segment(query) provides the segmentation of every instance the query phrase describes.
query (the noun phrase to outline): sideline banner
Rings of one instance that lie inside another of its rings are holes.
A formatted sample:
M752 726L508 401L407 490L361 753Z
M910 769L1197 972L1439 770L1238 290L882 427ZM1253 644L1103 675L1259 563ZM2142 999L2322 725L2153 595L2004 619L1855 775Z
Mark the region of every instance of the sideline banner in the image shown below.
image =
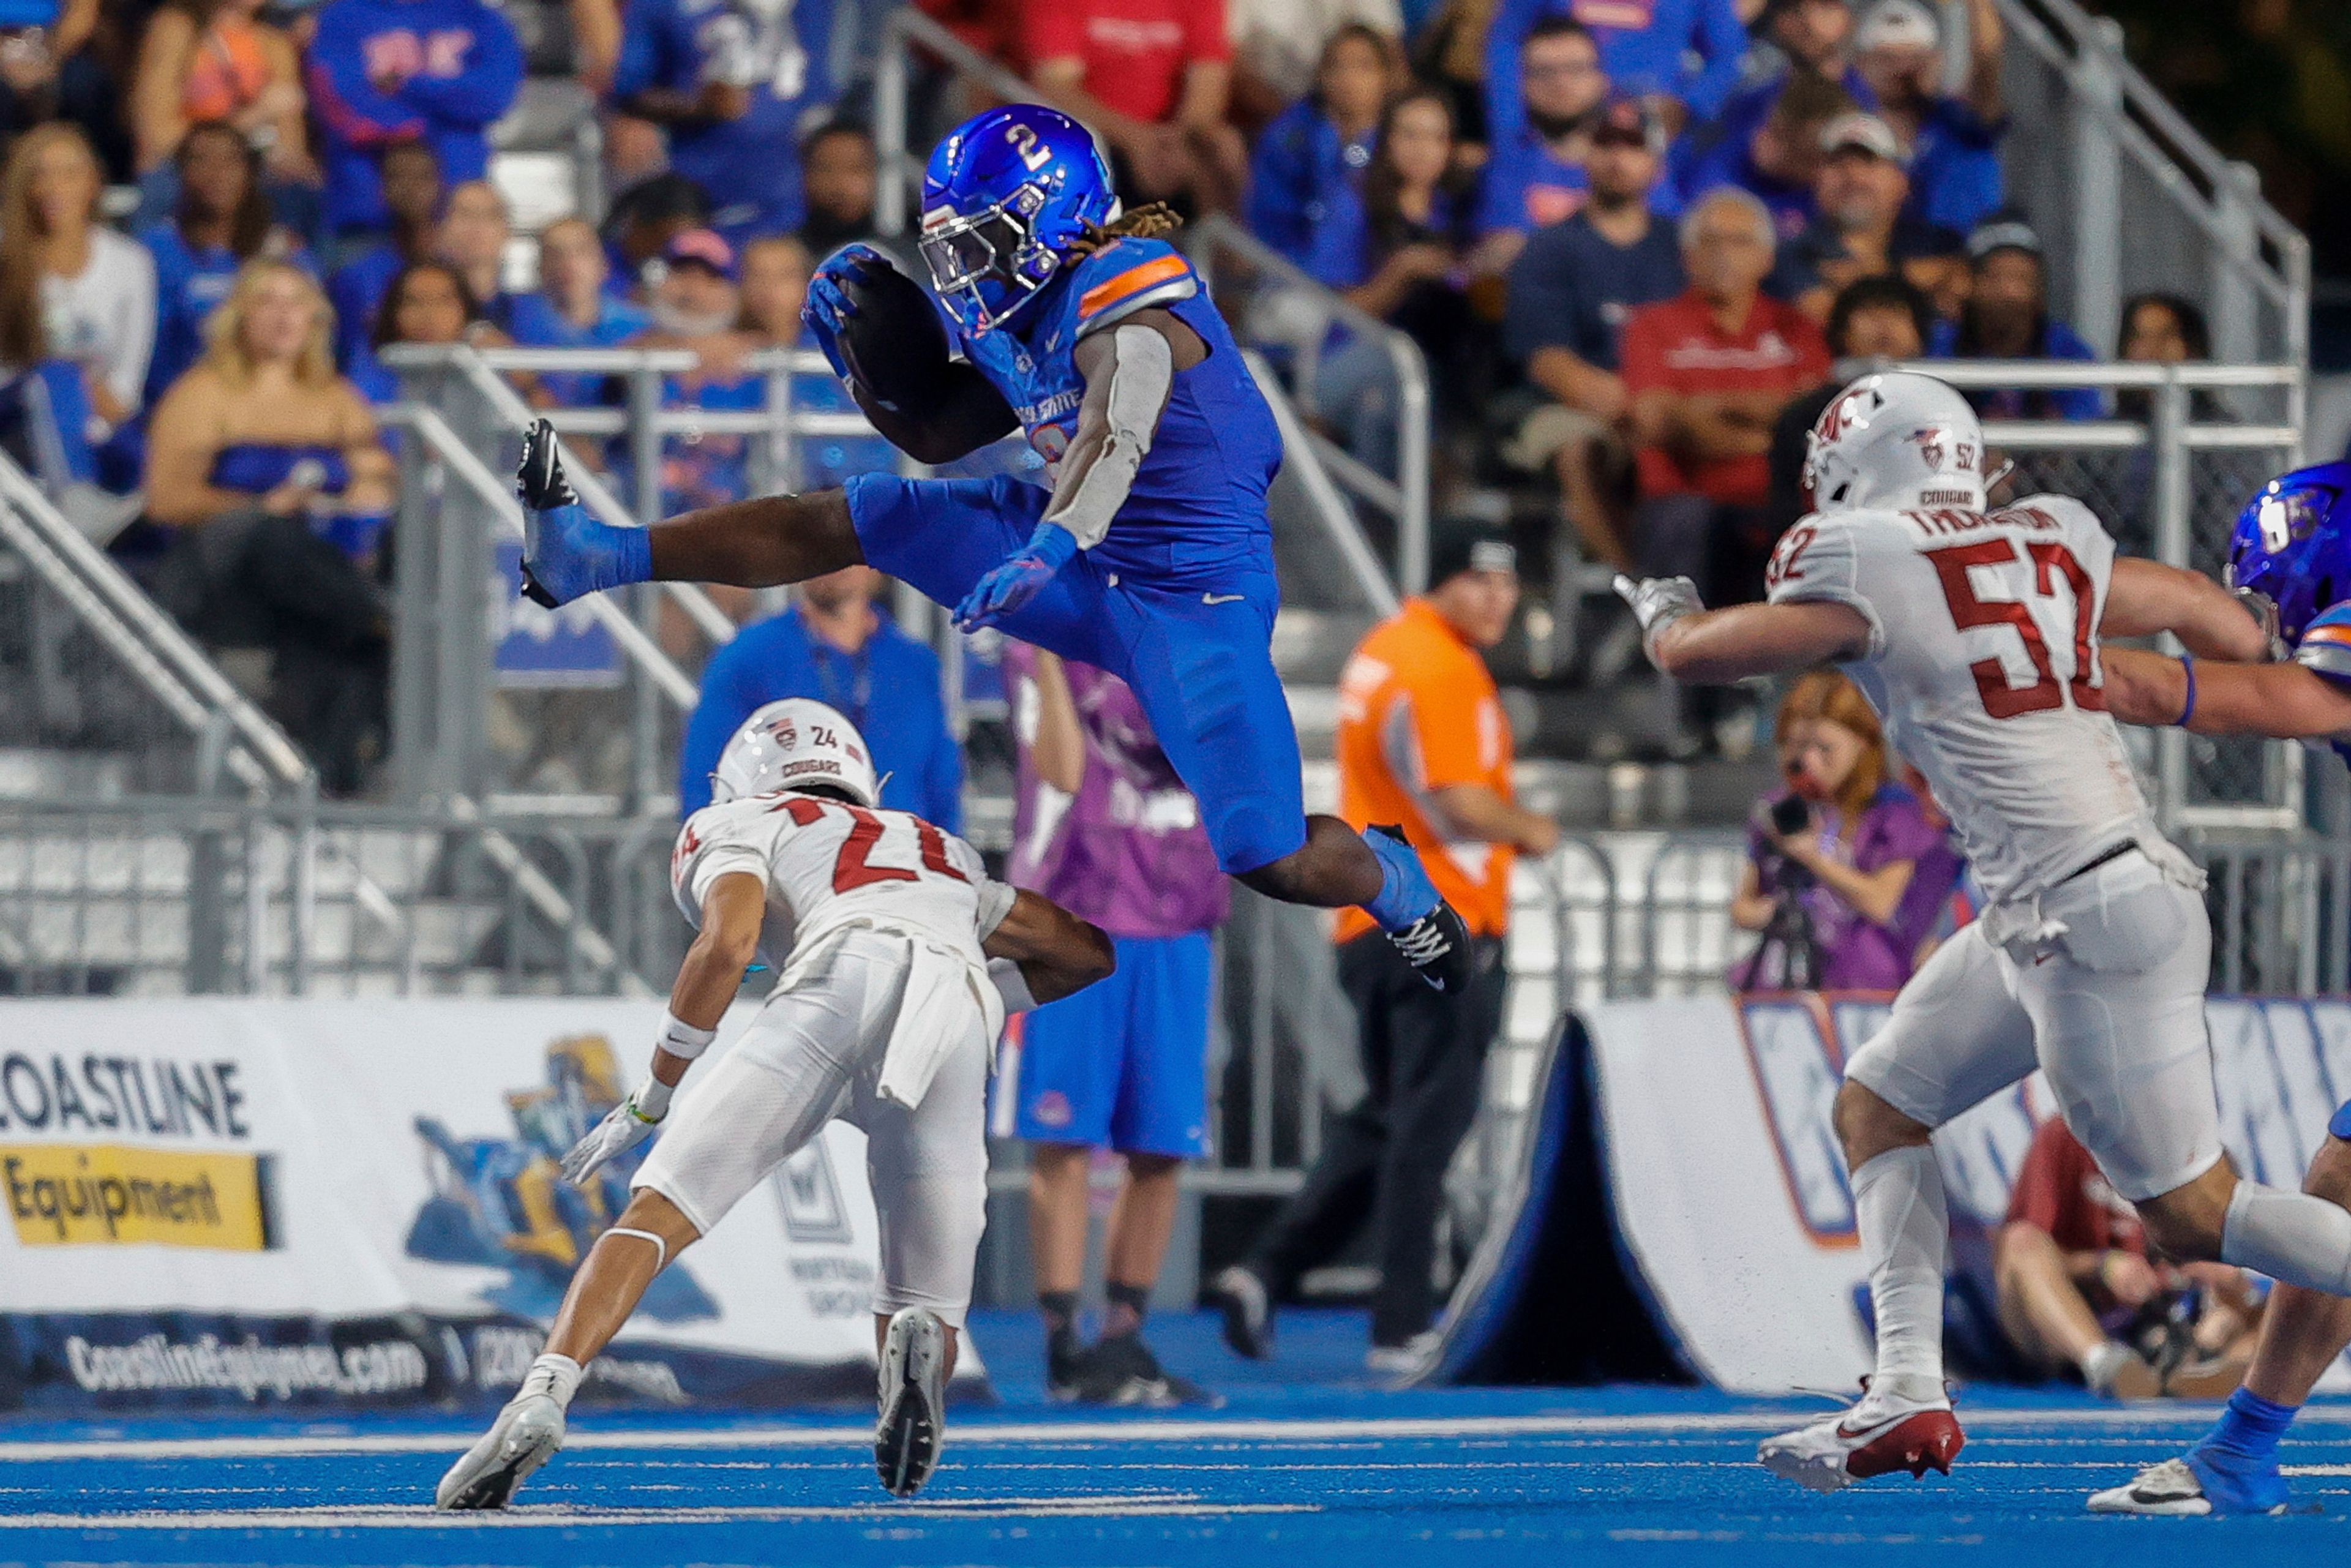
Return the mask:
M1620 1235L1666 1332L1700 1376L1741 1393L1850 1389L1871 1364L1865 1272L1856 1242L1852 1198L1830 1114L1844 1061L1885 1019L1887 998L1878 996L1803 996L1604 1002L1582 1012L1591 1037L1602 1158ZM2335 1108L2351 1094L2351 1002L2211 998L2208 1002L2224 1142L2241 1174L2275 1186L2296 1186ZM2053 1099L2038 1075L1941 1128L1936 1138L1963 1266L1969 1241L1997 1228L2037 1121L2055 1111Z
M625 1205L628 1181L650 1142L580 1192L559 1179L554 1160L645 1071L662 1004L610 1000L254 1001L178 999L0 1003L0 1410L54 1413L228 1406L372 1407L504 1400L523 1374L583 1251ZM581 1398L656 1405L758 1405L872 1395L871 1301L879 1242L860 1132L836 1124L658 1278L631 1325L590 1370ZM723 1055L756 1009L737 1008L708 1060Z

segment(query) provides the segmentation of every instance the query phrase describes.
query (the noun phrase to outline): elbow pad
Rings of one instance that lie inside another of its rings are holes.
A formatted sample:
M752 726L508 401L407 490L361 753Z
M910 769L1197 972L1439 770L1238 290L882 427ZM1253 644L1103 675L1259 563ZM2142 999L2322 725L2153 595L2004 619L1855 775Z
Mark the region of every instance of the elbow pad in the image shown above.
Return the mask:
M1165 336L1146 326L1130 324L1117 327L1112 336L1113 361L1109 378L1106 436L1075 482L1041 517L1070 531L1081 549L1090 549L1105 537L1114 515L1126 499L1143 461L1152 446L1158 421L1172 391L1173 352Z

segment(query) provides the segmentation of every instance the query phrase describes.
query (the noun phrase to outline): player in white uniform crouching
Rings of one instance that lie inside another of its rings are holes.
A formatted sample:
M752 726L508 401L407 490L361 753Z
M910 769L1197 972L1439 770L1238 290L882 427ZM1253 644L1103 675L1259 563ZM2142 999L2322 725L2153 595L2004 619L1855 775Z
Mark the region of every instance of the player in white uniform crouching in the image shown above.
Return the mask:
M634 1178L632 1204L598 1239L569 1287L543 1351L488 1432L441 1479L434 1500L441 1509L503 1508L518 1484L562 1446L566 1409L585 1368L623 1325L654 1276L837 1115L865 1130L883 1254L874 1306L881 1368L875 1458L885 1488L908 1496L928 1478L940 1448L944 1400L971 1290L986 1198L985 1086L1005 1014L1072 993L1113 972L1113 947L1103 933L1040 896L989 879L971 846L908 813L877 809L878 787L862 737L835 709L793 698L759 708L730 741L714 775L714 803L685 822L673 856L673 889L699 933L677 976L649 1079L569 1152L562 1169L576 1183L663 1124L666 1131ZM740 1042L668 1115L671 1092L705 1048L755 956L780 967L780 978Z
M1858 380L1824 411L1810 437L1807 483L1819 510L1789 530L1768 570L1769 603L1705 611L1686 579L1618 583L1639 615L1651 660L1677 679L1718 683L1834 660L1846 664L1952 819L1987 896L1982 916L1938 949L1899 994L1886 1026L1851 1059L1835 1106L1876 1320L1876 1373L1852 1408L1762 1443L1759 1458L1773 1472L1823 1492L1890 1470L1947 1469L1964 1441L1943 1385L1940 1337L1949 1212L1929 1134L1955 1115L2042 1067L2069 1125L2141 1216L2150 1239L2176 1259L2222 1260L2333 1294L2351 1293L2351 1213L2321 1198L2239 1181L2221 1153L2203 1003L2211 942L2196 867L2158 834L2105 705L2099 639L2174 632L2199 657L2259 660L2267 634L2222 589L2196 574L2125 557L2080 502L2045 494L1987 513L1981 431L1965 400L1932 377L1888 372Z

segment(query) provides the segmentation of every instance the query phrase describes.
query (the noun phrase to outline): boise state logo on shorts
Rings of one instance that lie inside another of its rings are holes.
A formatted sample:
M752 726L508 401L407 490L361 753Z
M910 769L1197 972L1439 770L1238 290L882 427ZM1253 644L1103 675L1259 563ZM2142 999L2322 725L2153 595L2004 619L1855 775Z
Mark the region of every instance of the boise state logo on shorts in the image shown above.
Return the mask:
M1031 1108L1031 1117L1040 1125L1057 1128L1068 1126L1073 1119L1072 1106L1067 1096L1058 1090L1049 1090L1039 1096Z

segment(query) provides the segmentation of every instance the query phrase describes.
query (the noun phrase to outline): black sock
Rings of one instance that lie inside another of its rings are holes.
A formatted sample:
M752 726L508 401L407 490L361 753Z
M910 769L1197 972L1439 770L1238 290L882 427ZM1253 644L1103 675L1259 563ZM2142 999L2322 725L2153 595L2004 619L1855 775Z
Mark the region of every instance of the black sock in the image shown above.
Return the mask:
M1078 1292L1071 1291L1039 1291L1038 1299L1049 1338L1053 1338L1073 1330L1078 1312Z
M1105 1291L1108 1306L1103 1327L1103 1338L1118 1337L1137 1332L1146 1313L1152 1287L1148 1285L1134 1285L1113 1281L1106 1284Z

